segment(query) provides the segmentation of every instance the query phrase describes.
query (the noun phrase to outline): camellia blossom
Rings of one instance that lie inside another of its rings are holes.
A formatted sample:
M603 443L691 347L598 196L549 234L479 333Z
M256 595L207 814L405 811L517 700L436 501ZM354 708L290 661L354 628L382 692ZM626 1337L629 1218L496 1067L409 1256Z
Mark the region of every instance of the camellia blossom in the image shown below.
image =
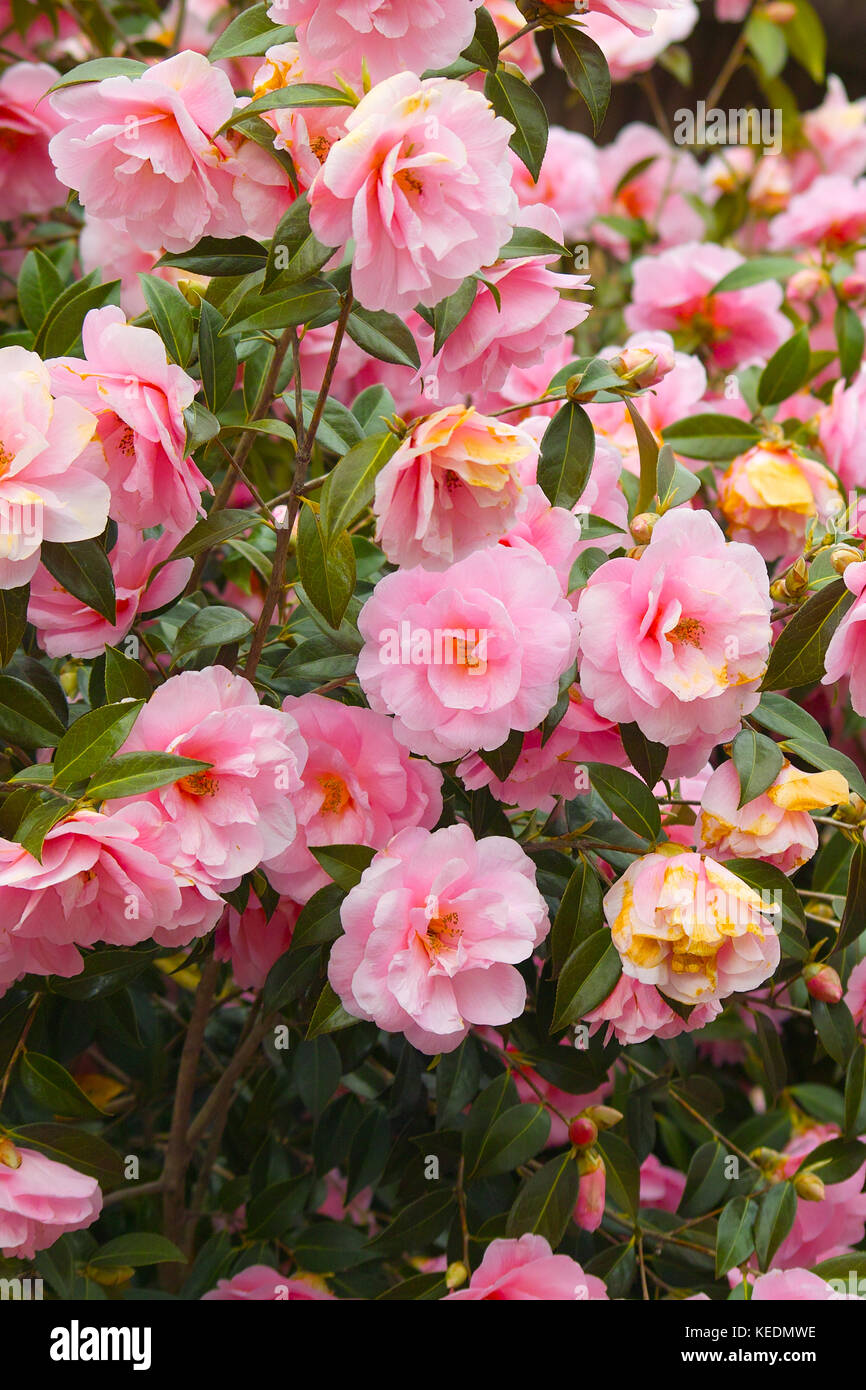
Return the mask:
M590 1032L594 1033L602 1024L607 1024L605 1046L613 1036L624 1046L642 1043L654 1037L668 1039L701 1029L721 1012L722 1005L716 1000L703 1000L694 1007L686 1019L672 1009L655 986L643 983L627 974L623 974L612 991L602 1003L584 1015L584 1021L590 1025Z
M585 1273L580 1265L568 1255L553 1253L550 1244L542 1235L525 1234L521 1237L496 1239L490 1243L479 1266L473 1273L467 1287L448 1294L444 1301L552 1301L607 1300L608 1295L603 1281L596 1276Z
M755 708L770 645L770 601L766 567L754 547L727 541L709 513L677 508L660 518L641 557L609 560L594 571L579 598L579 682L599 715L619 723L636 722L647 737L670 747L667 775L694 775L705 763L711 748L737 734L742 716Z
M847 489L866 488L866 372L861 368L849 386L843 378L836 382L829 404L820 411L818 421L819 440L827 461Z
M820 166L825 172L856 179L866 172L866 97L850 101L844 85L838 76L830 74L827 81L827 94L820 106L803 115L803 130Z
M638 121L624 127L613 142L598 151L600 195L597 216L642 220L650 230L650 240L661 248L695 240L703 230L701 215L688 203L686 195L697 195L701 185L701 169L693 155L684 149L672 147L659 131ZM593 237L622 261L630 257L628 237L603 221L593 223Z
M625 308L625 321L630 330L659 329L682 334L705 346L717 368L727 371L767 360L778 347L790 337L791 324L781 311L784 290L772 280L736 290L713 293L714 287L731 271L744 263L744 258L735 250L710 243L690 242L673 247L655 256L641 256L633 264L634 281L632 303Z
M325 1301L334 1299L334 1295L321 1285L321 1281L312 1282L306 1278L291 1277L264 1265L251 1265L229 1279L219 1279L215 1288L202 1295L202 1301Z
M866 1193L862 1191L866 1166L866 1147L863 1148L864 1161L854 1174L840 1182L827 1183L822 1201L809 1201L799 1198L793 1227L778 1248L772 1260L773 1267L784 1269L808 1267L843 1254L861 1242L866 1232ZM808 1164L809 1155L822 1144L839 1138L839 1131L833 1124L813 1125L794 1135L784 1149L784 1161L778 1175L791 1180L799 1170Z
M16 588L27 584L37 570L42 541L71 542L99 536L107 523L110 492L88 447L98 423L93 413L65 395L52 397L48 370L36 354L16 345L0 348L0 589Z
M536 442L521 429L475 412L474 408L456 405L419 420L376 478L374 509L377 519L377 540L392 564L442 569L505 534L527 503L520 483L519 463L538 452Z
M866 958L854 966L849 977L847 988L844 998L846 1004L862 1034L866 1037Z
M263 117L277 133L274 143L275 149L286 151L292 158L301 192L309 188L334 143L346 134L346 119L352 108L344 104L328 107L312 107L280 108L264 112ZM334 79L330 68L304 62L298 43L286 43L269 48L253 78L253 98L257 99L273 92L302 83L330 86Z
M467 825L459 823L431 833L420 828L403 829L374 858L342 903L341 919L345 934L333 944L328 976L346 1011L389 1032L402 1032L413 1046L426 1053L453 1052L473 1024L502 1025L523 1011L527 987L514 965L528 958L549 932L548 908L535 885L535 865L516 842L496 835L476 841Z
M37 1151L23 1147L16 1150L20 1163L19 1167L0 1166L0 1249L5 1258L34 1259L37 1252L49 1248L65 1233L86 1229L99 1217L102 1207L102 1194L97 1180Z
M676 9L660 10L651 34L639 33L605 11L594 7L582 18L581 25L605 54L613 82L622 82L653 67L658 57L672 44L681 42L692 32L699 18L699 10L693 0L683 0Z
M790 248L824 246L833 250L860 241L866 231L866 178L855 182L841 174L817 177L808 189L794 197L786 210L771 221L769 233L769 244L774 250Z
M624 25L637 35L647 35L652 32L658 20L660 12L675 10L687 4L689 0L589 0L589 13L596 12L609 16Z
M827 467L787 444L764 441L733 461L720 479L718 486L718 506L726 520L732 539L752 543L766 560L797 554L802 550L808 524L816 518L824 524L845 509L845 502L836 479Z
M374 84L404 70L416 73L448 67L471 42L475 28L475 13L484 0L426 0L422 5L413 0L272 0L267 14L276 24L294 26L302 55L339 71L347 64L353 69L364 59Z
M654 986L678 1002L689 1005L708 1000L721 1000L735 991L754 990L772 974L780 960L780 945L771 914L780 910L776 903L770 904L730 870L704 856L673 845L637 858L603 898L604 913L626 975Z
M274 858L266 860L264 867L272 887L301 904L331 880L310 852L310 847L331 844L361 844L383 850L393 835L411 825L432 829L442 812L442 774L428 762L410 757L395 737L391 721L386 716L310 693L297 697L287 697L281 706L296 722L308 750L299 789L290 796L297 820L297 833L291 844Z
M499 748L511 730L527 731L539 724L558 698L559 680L575 659L576 619L554 570L532 553L498 545L475 552L440 574L419 567L398 571L381 579L357 619L364 644L358 659L357 676L373 710L395 715L394 736L410 750L446 762L475 750Z
M215 935L214 955L217 960L230 962L234 980L241 989L261 989L272 966L289 948L294 928L300 910L299 905L286 898L281 898L270 916L252 892L243 913L229 905Z
M640 1205L672 1212L676 1211L682 1198L686 1183L685 1174L661 1162L656 1155L650 1153L640 1166Z
M49 140L64 124L47 101L41 100L61 74L48 64L23 62L8 66L0 77L0 194L4 219L10 220L23 214L40 215L66 203L66 188L56 177L48 151Z
M781 771L765 792L740 807L740 781L734 762L728 760L713 772L704 790L701 802L699 847L717 859L757 858L789 874L813 857L818 847L817 828L809 812L848 803L849 791L847 780L837 771L804 773L786 761Z
M866 716L866 596L866 562L856 562L847 566L842 576L847 588L855 597L855 602L847 610L832 637L825 656L825 674L822 679L823 684L833 684L847 677L851 678L849 690L852 707L857 713Z
M494 113L484 96L453 80L437 78L422 80L405 71L375 86L346 119L347 135L332 147L310 190L311 228L324 245L339 247L354 237L353 288L358 301L369 309L405 313L419 303L431 306L459 289L465 277L494 262L509 236L517 214L517 201L511 186L507 146L514 127Z
M537 181L517 155L511 152L512 182L522 210L541 205L554 211L558 217L565 236L574 242L587 237L601 197L599 170L599 153L592 141L583 134L552 124L541 168ZM525 212L520 211L520 221L525 217Z
M167 679L152 695L123 746L121 752L162 751L210 763L211 767L144 795L177 830L182 851L177 862L225 888L235 886L242 875L290 845L297 829L290 795L298 790L307 749L292 715L260 704L253 684L219 665L199 671L186 671Z
M123 311L114 305L91 310L85 318L82 334L85 358L60 357L47 362L54 392L72 397L97 415L97 439L105 459L107 480L112 492L111 513L115 519L143 528L159 524L183 533L189 530L201 509L201 492L211 487L185 449L186 434L183 411L192 401L198 386L181 367L168 361L165 347L156 332L127 323Z
M772 1269L754 1279L749 1293L750 1301L827 1301L848 1300L852 1295L841 1293L819 1275L805 1268L788 1268L783 1270Z

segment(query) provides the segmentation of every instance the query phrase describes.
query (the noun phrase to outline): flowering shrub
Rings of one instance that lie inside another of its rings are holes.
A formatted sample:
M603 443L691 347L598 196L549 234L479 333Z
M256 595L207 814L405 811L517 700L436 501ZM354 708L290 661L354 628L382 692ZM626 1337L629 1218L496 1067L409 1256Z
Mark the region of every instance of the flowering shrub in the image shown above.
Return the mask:
M818 106L798 113L784 65L825 82L822 26L809 0L428 0L275 0L269 5L79 5L4 3L0 115L0 1242L4 1277L42 1277L52 1298L235 1300L825 1300L866 1295L866 521L866 108L832 74ZM723 20L734 49L705 101L690 76L690 33ZM637 81L659 125L605 121L612 84ZM680 79L683 108L671 119L654 83L656 62ZM746 111L719 107L739 66L755 89ZM540 90L585 129L552 123Z

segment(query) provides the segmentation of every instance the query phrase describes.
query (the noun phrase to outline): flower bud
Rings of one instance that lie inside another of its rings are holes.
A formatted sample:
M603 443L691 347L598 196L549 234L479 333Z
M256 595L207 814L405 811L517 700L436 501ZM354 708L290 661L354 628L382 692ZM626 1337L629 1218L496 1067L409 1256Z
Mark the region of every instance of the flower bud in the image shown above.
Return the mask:
M829 288L830 280L827 272L816 266L807 266L793 275L788 282L787 292L789 299L808 303L815 299Z
M604 1162L597 1151L584 1151L579 1154L577 1159L580 1176L578 1199L574 1214L574 1219L579 1228L590 1232L599 1229L604 1212L606 1188L606 1172Z
M85 1276L97 1284L106 1288L118 1287L129 1282L135 1274L134 1268L121 1266L111 1268L89 1264L84 1269Z
M606 1105L593 1105L584 1110L583 1115L592 1120L601 1131L611 1128L620 1123L624 1117L621 1111Z
M760 1147L752 1151L751 1157L758 1165L765 1177L773 1177L782 1170L786 1162L786 1157L777 1151L767 1147Z
M762 7L759 13L764 18L776 24L786 24L795 18L797 13L797 6L789 0L768 0L767 4Z
M61 668L59 674L59 680L64 693L68 699L73 699L78 693L78 662L67 662Z
M833 568L837 574L843 574L850 564L862 562L864 558L863 552L855 547L847 544L842 544L833 548L830 557Z
M835 1004L841 1001L843 989L840 978L836 970L825 964L812 963L804 968L803 975L809 993L811 997L828 1004Z
M654 528L660 518L658 513L645 512L635 515L630 524L630 531L637 545L643 546L649 543Z
M18 1169L21 1165L21 1157L11 1140L6 1137L0 1138L0 1164L12 1169Z
M825 1185L816 1172L809 1170L801 1171L795 1174L793 1181L794 1188L798 1196L807 1201L819 1202L825 1199Z
M660 343L658 349L635 347L626 348L609 362L611 369L620 377L637 387L648 388L658 384L674 367L675 361L673 349L666 349Z
M586 1148L593 1144L598 1137L598 1127L586 1114L573 1119L568 1129L568 1138L573 1145L580 1149Z
M448 1266L445 1275L445 1282L449 1290L455 1289L464 1284L469 1276L469 1272L465 1264L460 1261L455 1261Z
M784 582L787 595L792 598L799 598L809 586L809 574L807 562L801 555L786 575Z
M839 297L846 303L860 303L866 296L866 276L860 273L852 273L844 278L838 288Z

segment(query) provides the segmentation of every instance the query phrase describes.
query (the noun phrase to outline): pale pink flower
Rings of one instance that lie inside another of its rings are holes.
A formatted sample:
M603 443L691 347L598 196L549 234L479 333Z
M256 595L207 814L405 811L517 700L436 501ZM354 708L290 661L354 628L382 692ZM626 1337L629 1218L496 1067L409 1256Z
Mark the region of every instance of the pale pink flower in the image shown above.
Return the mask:
M218 1280L216 1287L202 1296L202 1301L316 1301L333 1300L335 1296L322 1286L322 1281L312 1282L305 1278L291 1277L264 1265L251 1265L230 1278Z
M549 1242L542 1236L526 1234L518 1238L496 1239L488 1246L481 1263L473 1273L467 1287L448 1294L444 1301L552 1301L607 1300L608 1294L601 1278L585 1273L576 1261L564 1254L553 1254Z
M846 612L831 639L825 657L825 674L821 682L826 685L835 683L846 678L850 679L849 692L852 706L858 714L866 715L866 629L863 625L866 620L866 562L855 562L846 568L842 577L849 591L855 595L855 602Z
M48 151L49 140L64 124L48 101L40 101L61 74L47 63L14 63L5 69L0 80L0 195L4 220L10 220L25 214L38 215L48 213L54 206L65 206L67 190L56 177Z
M697 5L691 0L685 0L677 9L660 12L651 34L640 34L602 10L593 8L580 20L588 35L599 45L607 60L613 82L623 82L653 67L657 59L671 44L681 42L692 32L699 17Z
M290 796L300 788L300 775L306 756L306 746L291 715L260 704L253 684L218 665L199 671L185 671L166 680L151 696L121 751L163 751L212 763L212 767L145 795L176 828L182 849L176 862L224 888L234 887L242 875L286 848L294 838L296 825Z
M345 934L333 944L328 976L346 1011L389 1032L402 1032L414 1048L427 1053L453 1052L474 1024L502 1025L521 1015L527 990L516 964L529 958L550 930L547 908L535 884L535 866L517 843L504 837L489 837L476 841L467 825L459 823L431 833L418 827L400 831L375 858L341 905L341 918Z
M715 0L715 17L719 20L725 22L738 22L745 17L753 0Z
M17 1150L20 1160L18 1168L0 1166L0 1247L5 1258L34 1259L38 1251L50 1248L63 1234L87 1228L99 1217L102 1206L102 1194L97 1180L30 1148L22 1147Z
M386 716L310 693L299 697L286 697L281 708L294 718L309 752L301 776L301 786L291 797L297 821L297 836L285 850L265 862L264 868L273 887L301 904L331 880L310 852L310 846L334 844L361 844L382 850L395 833L413 825L432 830L442 812L442 774L427 761L411 758L395 738L391 722Z
M274 143L276 149L286 151L293 160L300 190L304 191L310 187L333 144L346 134L346 120L352 108L344 104L330 107L305 107L276 109L263 113L263 117L277 133ZM253 98L259 98L270 92L302 83L333 86L333 74L330 67L303 61L298 43L286 43L269 48L253 78ZM284 197L288 200L293 195L286 189ZM356 66L360 75L360 60Z
M739 807L740 791L739 777L732 761L727 761L715 770L707 783L701 802L699 847L720 861L730 858L755 858L771 864L789 874L813 857L818 847L818 832L810 812L848 803L848 784L840 773L832 771L805 773L787 763L766 792Z
M640 1166L640 1207L655 1208L670 1212L676 1211L682 1198L686 1182L685 1174L663 1163L653 1154L649 1154Z
M44 567L40 566L31 582L28 619L36 627L39 644L50 657L70 656L85 659L99 657L107 645L118 646L140 614L158 610L181 593L189 579L193 562L187 559L164 563L176 545L176 536L166 532L158 538L143 539L136 528L120 524L116 543L108 554L114 579L116 602L116 620L113 624L66 591Z
M560 274L549 267L558 260L555 254L520 257L485 266L482 279L495 287L495 292L479 281L472 308L446 341L438 355L424 368L426 380L433 376L440 398L461 397L468 393L493 392L503 387L511 368L532 368L566 335L587 317L591 305L562 297L561 290L590 290L589 277ZM520 217L521 222L562 242L562 229L554 210L537 206L524 209ZM432 329L422 335L432 352Z
M478 754L472 753L460 763L456 771L469 791L488 786L497 800L524 810L538 810L548 814L554 809L557 799L572 800L585 786L578 785L578 777L585 762L595 761L617 766L625 766L627 762L617 726L599 716L577 686L570 689L568 709L544 745L540 729L526 734L516 763L506 779L500 780Z
M836 479L825 466L789 444L764 441L733 461L718 481L718 506L728 525L728 532L733 540L752 543L766 561L799 554L804 546L807 528L816 518L824 525L845 510L845 502Z
M670 747L667 775L692 775L704 766L711 748L738 733L742 716L755 708L771 640L769 587L765 565L753 547L727 541L709 513L677 508L660 518L640 559L613 559L596 569L578 598L580 685L600 715L618 723L637 722L647 737Z
M91 310L86 316L82 333L85 358L60 357L47 362L54 391L71 397L97 414L97 438L103 454L112 495L110 513L118 520L143 528L160 524L184 533L203 511L200 492L211 487L185 449L186 434L183 410L191 403L197 389L196 384L181 367L168 361L165 347L156 332L127 323L122 309L109 306Z
M599 207L601 188L599 172L599 152L595 144L584 135L553 124L550 129L546 150L537 182L522 161L512 151L512 183L522 209L540 205L553 209L559 217L564 235L572 241L578 241L588 237L590 227Z
M575 614L562 594L557 573L533 554L498 545L474 553L442 573L417 568L397 572L381 579L359 615L359 628L365 644L358 658L357 675L373 710L395 714L394 734L406 747L439 761L448 761L475 750L499 748L511 730L528 731L539 723L557 700L559 679L575 659Z
M581 1154L577 1160L580 1170L578 1198L573 1215L574 1222L580 1229L592 1232L600 1227L604 1214L606 1194L606 1170L604 1162L598 1153L592 1154Z
M768 905L757 892L725 867L704 856L674 845L636 858L602 901L614 944L621 957L624 973L686 1005L723 999L733 992L755 989L774 972L780 958L780 945L772 916L778 905Z
M671 335L663 330L648 330L632 334L622 348L609 347L602 350L601 356L610 359L623 356L636 350L643 350L654 354L658 362L666 363L673 355L673 366L654 386L635 403L643 419L661 445L663 430L669 425L697 412L707 388L707 373L698 357L674 350ZM595 429L619 451L624 465L633 473L639 474L639 452L634 426L628 411L622 403L590 403L587 408ZM599 512L597 505L591 505L591 511L615 521L607 512ZM594 463L593 476L598 468ZM600 450L597 440L597 458Z
M528 82L533 82L543 74L544 66L535 39L535 34L531 32L515 40L514 36L526 27L526 20L514 0L484 0L485 7L490 13L494 21L501 43L513 39L506 51L508 61L519 67Z
M145 272L176 286L183 279L204 290L209 282L206 277L172 267L155 265L161 254L161 249L144 250L129 240L125 233L109 222L92 216L85 216L79 239L79 257L83 272L87 274L96 269L100 270L104 281L120 279L120 305L128 317L144 313L147 307L138 274Z
M844 1000L862 1034L866 1037L866 959L858 962L853 968L849 977Z
M48 370L37 355L19 346L0 347L0 589L25 586L37 570L42 541L71 542L98 536L107 523L110 493L91 450L86 449L96 429L96 417L87 409L65 395L53 398Z
M772 1263L775 1268L792 1269L811 1266L843 1254L861 1242L866 1232L866 1193L862 1191L866 1169L866 1148L864 1148L864 1164L850 1177L841 1182L826 1184L823 1201L815 1202L798 1198L796 1215L793 1227L774 1255ZM823 1123L793 1136L783 1151L787 1158L779 1176L792 1179L800 1168L808 1165L808 1157L818 1146L838 1138L839 1130L833 1125Z
M357 298L365 307L404 313L420 302L430 306L459 289L465 277L494 262L516 219L517 203L511 187L507 146L513 127L495 115L483 95L447 78L422 80L405 71L377 85L352 112L346 122L348 134L331 149L310 190L312 229L325 245L340 247L354 237L353 284Z
M376 477L374 511L377 518L376 538L391 563L408 567L417 564L441 570L506 534L527 504L519 478L519 463L538 452L534 440L517 427L477 413L473 408L456 405L420 419Z
M819 412L818 426L820 443L830 468L835 472L846 489L866 488L866 372L861 368L849 386L842 378L836 382L829 404Z
M656 329L693 334L706 347L719 370L730 370L766 360L790 336L791 324L782 312L783 290L776 282L769 282L712 295L713 287L731 271L743 263L743 257L733 249L709 243L688 242L653 256L640 256L634 263L633 301L624 312L629 330Z
M475 28L475 13L483 0L428 0L422 5L413 0L272 0L267 14L277 24L295 26L297 39L304 57L339 70L349 64L353 69L363 57L375 84L405 70L416 73L448 67L471 42Z
M866 232L866 178L854 181L843 175L834 174L817 177L807 190L792 198L787 210L773 219L769 232L769 246L775 250L797 247L812 247L824 246L834 250L861 240Z
M849 1294L840 1294L820 1276L807 1269L806 1268L772 1269L756 1278L751 1285L750 1301L831 1301L850 1298Z
M473 402L477 408L489 414L508 407L521 406L521 409L509 409L508 419L514 424L519 423L529 431L533 421L542 421L545 427L561 405L561 401L554 399L539 404L539 399L547 391L552 380L560 370L575 359L574 343L570 336L564 336L549 346L542 357L525 367L512 366L498 391L473 394ZM432 384L435 390L436 384L434 376Z
M599 198L596 217L610 216L644 221L650 230L650 241L661 249L697 239L703 232L704 224L700 214L687 202L686 194L697 195L701 185L701 170L693 155L682 149L675 148L653 127L637 122L624 126L612 143L598 151ZM630 257L629 241L623 234L599 220L593 223L592 236L622 261ZM629 172L645 161L650 161L648 166L622 184Z
M839 76L830 74L827 83L827 93L821 105L802 116L803 131L823 171L856 179L866 172L866 97L851 101Z
M173 252L188 250L204 235L231 236L248 230L235 194L237 139L214 135L236 108L230 78L201 55L187 50L153 65L139 77L115 76L96 83L68 87L52 95L52 106L66 122L48 146L59 180L77 191L88 213L112 221L144 249L160 245Z
M668 1039L702 1028L720 1013L722 1006L718 1001L704 1000L691 1010L688 1019L684 1019L669 1006L657 988L623 974L611 994L599 1005L584 1016L584 1021L589 1024L591 1034L606 1022L605 1045L613 1037L624 1046L642 1043L654 1037Z
M567 592L571 568L581 548L580 535L580 521L578 516L564 508L552 506L543 490L535 483L524 487L525 504L516 522L499 540L499 544L520 550L525 550L538 555L557 573L563 593Z
M647 35L654 31L659 22L661 15L670 11L676 11L686 5L690 4L692 0L589 0L589 14L597 13L611 17L638 35Z
M252 893L242 914L230 905L215 934L214 956L217 960L230 962L234 981L242 989L261 989L264 985L270 969L289 948L295 924L300 910L298 904L282 897L269 917L256 895Z

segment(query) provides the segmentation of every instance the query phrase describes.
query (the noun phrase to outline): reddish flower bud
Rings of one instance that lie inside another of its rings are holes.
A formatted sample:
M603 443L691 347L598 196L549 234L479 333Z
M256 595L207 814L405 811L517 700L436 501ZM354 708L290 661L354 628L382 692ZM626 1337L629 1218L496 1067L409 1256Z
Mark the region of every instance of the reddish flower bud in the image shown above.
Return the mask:
M812 964L804 969L803 975L810 995L816 999L829 1004L839 1003L843 994L843 989L840 978L836 970L827 965Z
M598 1129L595 1123L589 1118L585 1116L579 1116L571 1121L568 1132L568 1136L571 1143L578 1148L585 1148L594 1143L598 1136Z

